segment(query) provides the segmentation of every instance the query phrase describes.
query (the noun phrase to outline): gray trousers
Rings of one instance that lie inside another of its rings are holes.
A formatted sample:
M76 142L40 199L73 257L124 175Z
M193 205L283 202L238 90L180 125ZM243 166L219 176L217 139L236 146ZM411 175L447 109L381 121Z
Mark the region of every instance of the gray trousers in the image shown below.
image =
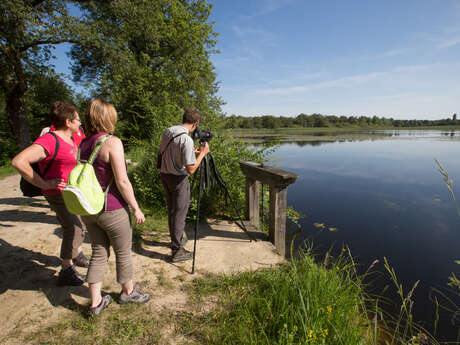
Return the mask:
M185 222L190 202L190 185L188 175L183 175L165 174L161 173L161 181L163 185L167 201L168 217L168 223L171 240L171 247L173 252L181 248L181 240L184 233Z
M87 216L81 216L86 225L91 243L92 249L92 254L87 275L87 283L94 283L102 282L110 253L110 246L112 246L115 253L116 261L117 282L121 284L129 282L133 277L133 265L131 256L132 238L131 218L128 209L121 208L121 209L110 211L103 211L97 215Z
M56 214L57 218L63 229L63 236L60 254L61 259L70 259L75 258L78 254L78 248L83 244L85 227L80 217L69 212L65 205L62 195L50 195L46 194L44 195L51 208Z

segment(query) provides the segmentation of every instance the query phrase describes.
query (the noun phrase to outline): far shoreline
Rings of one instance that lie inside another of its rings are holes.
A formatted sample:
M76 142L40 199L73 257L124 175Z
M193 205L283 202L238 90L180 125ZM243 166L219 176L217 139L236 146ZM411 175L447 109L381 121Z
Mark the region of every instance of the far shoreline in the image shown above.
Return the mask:
M316 127L302 128L298 127L290 128L248 128L226 129L222 132L230 135L249 144L252 144L272 141L277 142L292 142L296 141L313 142L359 141L370 140L406 139L408 140L417 139L417 136L404 136L394 135L395 132L437 132L446 133L438 136L441 138L447 137L451 140L460 140L460 134L456 136L456 132L460 132L460 126L437 126L435 127L426 126L422 127L370 127L366 128L360 127Z

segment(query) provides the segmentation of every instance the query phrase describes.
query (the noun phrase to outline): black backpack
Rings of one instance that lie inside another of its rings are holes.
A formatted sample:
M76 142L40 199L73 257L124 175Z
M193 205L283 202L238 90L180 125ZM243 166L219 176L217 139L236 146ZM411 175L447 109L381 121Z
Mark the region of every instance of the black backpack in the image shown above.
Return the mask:
M38 196L42 195L41 189L38 187L32 184L22 177L21 176L20 184L20 188L23 194L23 196L32 197ZM54 161L56 157L59 150L59 142L57 136L52 132L48 132L56 139L56 144L54 154L51 160L46 167L42 175L39 170L38 162L31 164L33 170L41 176L45 177L48 170Z

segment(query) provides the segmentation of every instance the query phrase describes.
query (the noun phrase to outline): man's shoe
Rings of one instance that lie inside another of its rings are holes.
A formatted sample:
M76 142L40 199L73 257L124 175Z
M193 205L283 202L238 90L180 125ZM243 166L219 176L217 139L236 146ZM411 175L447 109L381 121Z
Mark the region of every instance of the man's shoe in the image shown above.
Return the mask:
M99 305L95 307L90 307L89 310L92 315L95 316L99 315L102 311L104 309L112 302L112 299L110 295L106 295L104 296L103 296L101 301Z
M88 268L89 266L89 262L88 258L84 255L82 251L81 251L76 257L72 259L73 262L76 266Z
M130 295L126 295L123 291L120 293L119 302L120 304L133 303L140 303L142 304L148 302L150 299L150 295L146 293L144 293L137 289L137 287L135 287Z
M60 286L80 286L84 284L85 280L84 276L83 276L77 272L74 265L72 265L68 267L64 269L64 268L59 272L57 285Z
M193 252L188 251L181 247L181 248L174 252L173 253L172 258L172 262L177 263L175 262L179 262L189 260L193 258Z

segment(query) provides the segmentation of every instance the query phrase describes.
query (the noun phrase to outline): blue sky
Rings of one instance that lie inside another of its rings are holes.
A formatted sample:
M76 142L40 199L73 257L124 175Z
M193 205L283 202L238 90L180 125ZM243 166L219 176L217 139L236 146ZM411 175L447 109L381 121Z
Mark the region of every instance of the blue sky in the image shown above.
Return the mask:
M220 54L212 57L220 82L220 94L227 103L222 109L228 114L251 115L265 114L295 116L301 113L315 113L346 115L372 115L409 119L436 119L460 112L460 1L456 0L364 0L215 0L212 18L218 35Z
M211 20L215 21L214 30L219 33L217 48L222 52L211 56L220 84L219 94L227 104L222 108L226 114L292 116L315 113L343 115L392 117L398 119L436 119L448 117L460 112L460 0L231 0L215 0ZM68 71L63 46L56 50L59 62L56 69L61 72Z

